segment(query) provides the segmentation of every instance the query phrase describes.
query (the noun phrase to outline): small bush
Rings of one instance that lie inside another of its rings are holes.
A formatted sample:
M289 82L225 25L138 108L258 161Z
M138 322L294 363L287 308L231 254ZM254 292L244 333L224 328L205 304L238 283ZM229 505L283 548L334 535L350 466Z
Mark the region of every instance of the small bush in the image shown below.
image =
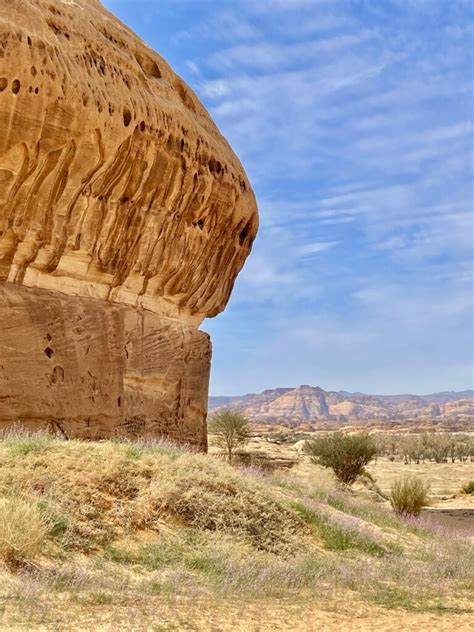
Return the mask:
M318 438L307 442L306 451L311 455L313 463L326 467L331 468L339 481L346 485L352 484L361 474L365 472L364 467L375 457L377 450L372 438L366 434L345 435L337 432L327 436Z
M17 498L1 498L0 503L0 559L9 566L13 567L33 558L40 552L48 530L39 510L34 504Z
M469 482L465 484L462 488L462 493L467 494L474 494L474 481L469 481Z
M229 464L232 464L236 450L244 446L251 438L250 424L248 419L241 413L228 410L216 411L212 416L208 424L208 433L213 436L216 444L226 455Z
M411 515L418 516L422 508L428 504L428 498L429 484L414 476L407 476L403 478L396 480L391 487L390 501L393 508L398 514L407 516Z

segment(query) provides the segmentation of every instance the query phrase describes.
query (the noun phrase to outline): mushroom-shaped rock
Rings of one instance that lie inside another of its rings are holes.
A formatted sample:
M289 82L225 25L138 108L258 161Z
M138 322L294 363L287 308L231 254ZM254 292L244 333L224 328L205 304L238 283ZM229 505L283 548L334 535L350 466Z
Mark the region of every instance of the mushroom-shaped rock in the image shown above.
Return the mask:
M95 0L0 0L0 427L19 421L30 427L52 426L68 436L101 437L116 434L167 436L204 447L210 348L208 336L197 328L204 318L218 314L226 305L236 277L250 251L258 226L255 198L241 164L193 92L161 58Z

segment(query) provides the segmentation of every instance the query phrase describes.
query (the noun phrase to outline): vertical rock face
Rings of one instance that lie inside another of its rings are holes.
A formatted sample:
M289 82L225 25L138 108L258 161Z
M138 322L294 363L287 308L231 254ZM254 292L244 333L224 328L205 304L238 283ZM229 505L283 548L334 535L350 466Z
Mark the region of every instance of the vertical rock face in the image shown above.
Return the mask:
M204 447L210 348L208 336L196 329L204 318L224 310L236 277L250 251L258 226L255 197L240 163L192 91L165 62L95 0L0 0L0 427L19 421L32 427L51 425L71 436L98 437L118 434L166 435Z

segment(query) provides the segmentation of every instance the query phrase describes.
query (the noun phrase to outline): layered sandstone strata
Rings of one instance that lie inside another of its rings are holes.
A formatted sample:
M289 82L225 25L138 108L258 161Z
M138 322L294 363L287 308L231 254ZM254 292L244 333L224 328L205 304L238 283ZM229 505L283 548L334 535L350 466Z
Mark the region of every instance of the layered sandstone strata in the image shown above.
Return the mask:
M240 163L192 91L165 62L95 0L0 0L0 426L18 421L35 426L55 424L71 435L102 436L128 431L138 434L165 434L204 446L210 348L207 336L196 329L205 317L216 315L225 307L236 277L250 251L258 223L254 195Z

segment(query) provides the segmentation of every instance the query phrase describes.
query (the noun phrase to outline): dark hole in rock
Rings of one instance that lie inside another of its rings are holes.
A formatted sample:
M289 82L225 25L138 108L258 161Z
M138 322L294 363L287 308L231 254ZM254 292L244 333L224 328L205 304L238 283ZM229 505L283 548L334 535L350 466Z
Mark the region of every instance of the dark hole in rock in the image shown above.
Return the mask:
M239 235L239 239L240 245L243 245L249 233L249 227L247 224L240 233Z
M8 81L5 77L1 77L0 80L0 92L4 90L5 90L6 86L7 88Z
M131 121L132 117L132 115L130 110L128 107L124 107L123 112L123 122L125 127L128 127Z
M45 355L49 358L53 358L52 357L54 354L54 352L52 348L50 347L46 347L44 350Z
M55 366L52 373L50 377L50 382L51 384L55 384L58 382L63 382L64 380L64 369L60 366Z
M12 90L13 94L18 94L20 90L21 85L19 80L17 79L15 79L12 84Z

